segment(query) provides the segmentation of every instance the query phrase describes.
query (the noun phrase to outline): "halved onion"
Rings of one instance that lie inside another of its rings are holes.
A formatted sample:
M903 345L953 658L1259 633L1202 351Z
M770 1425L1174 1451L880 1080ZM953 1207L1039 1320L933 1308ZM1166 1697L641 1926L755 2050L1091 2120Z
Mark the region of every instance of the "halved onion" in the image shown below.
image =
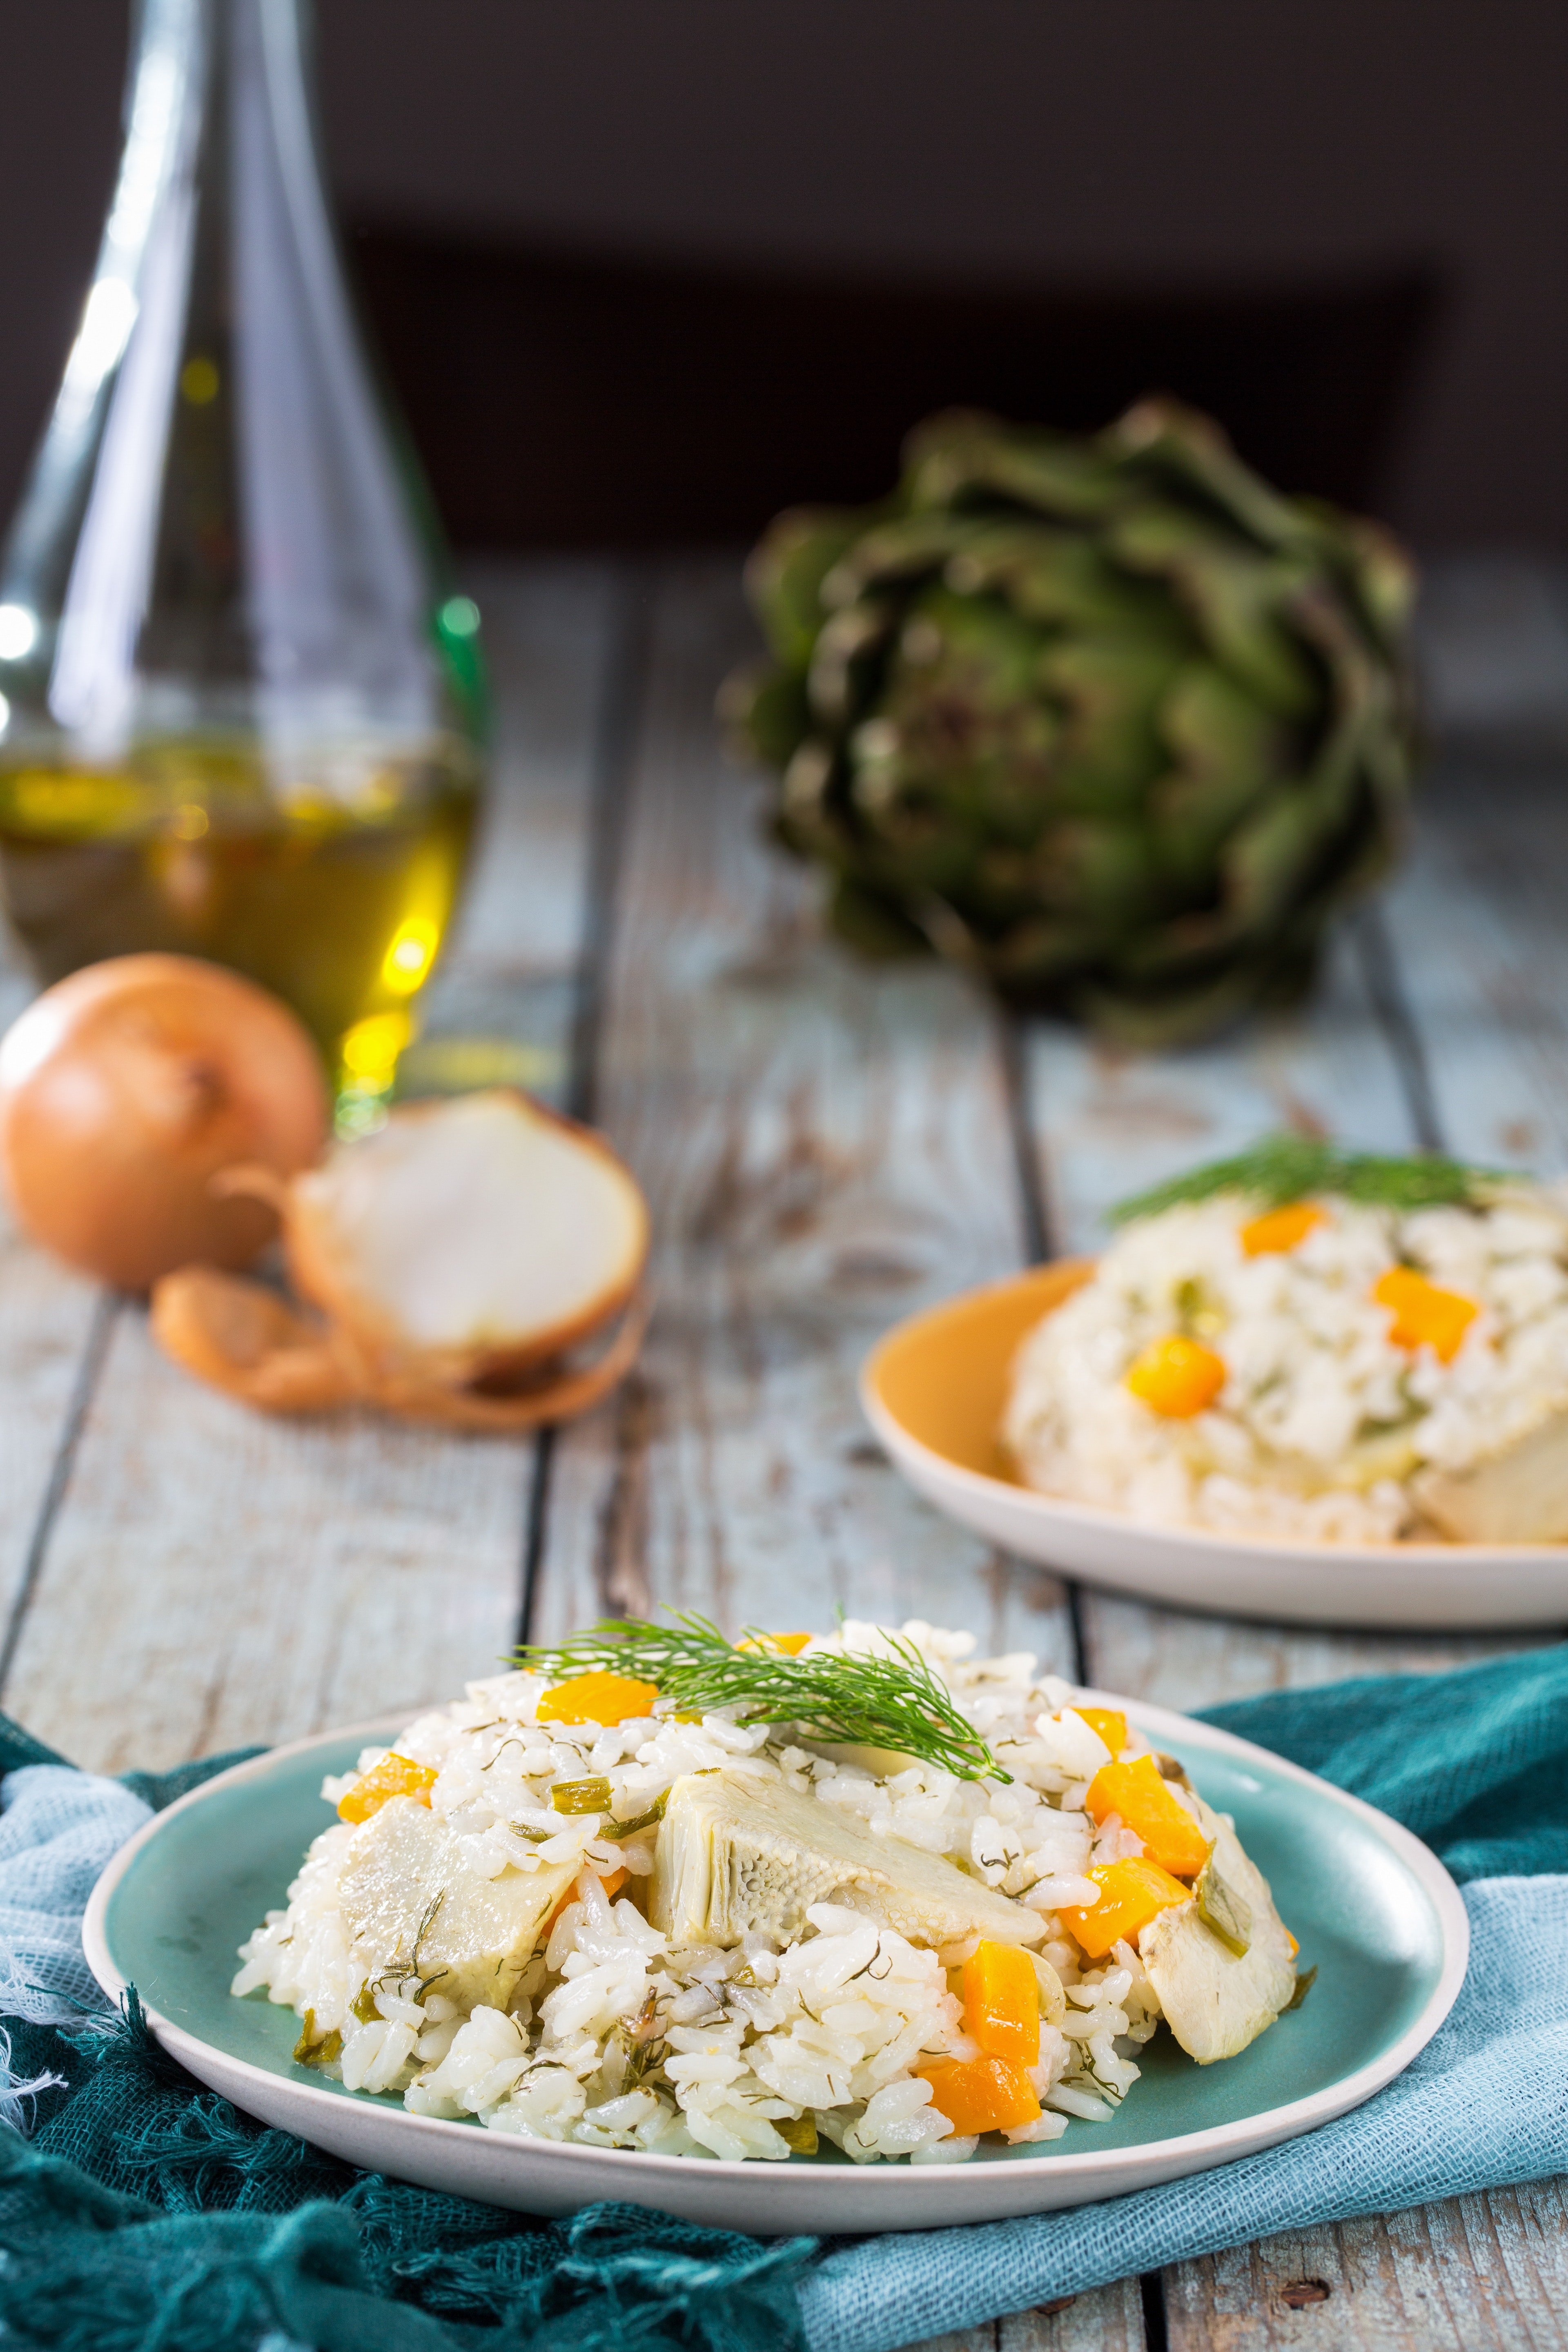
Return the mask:
M286 1006L241 976L194 959L151 953L115 958L81 970L45 992L18 1017L0 1044L0 1171L18 1221L31 1237L81 1271L132 1291L192 1261L234 1268L248 1263L276 1233L276 1215L260 1199L215 1196L214 1173L243 1159L286 1179L315 1160L326 1134L328 1104L323 1069L309 1035Z
M259 1286L174 1276L154 1294L154 1328L170 1353L197 1374L273 1411L312 1411L358 1396L414 1419L477 1428L516 1429L584 1412L626 1374L640 1343L647 1308L636 1302L648 1248L648 1212L634 1178L600 1136L519 1093L499 1090L398 1108L376 1134L335 1145L320 1166L282 1183L265 1171L238 1169L221 1180L228 1190L258 1192L278 1207L293 1286L322 1315L322 1329L302 1323ZM590 1364L566 1368L566 1355L619 1319L622 1327Z
M400 1374L454 1388L526 1373L592 1335L626 1307L640 1281L649 1239L646 1203L633 1176L595 1133L508 1088L401 1107L375 1134L335 1146L320 1166L292 1181L284 1203L285 1246L295 1286L354 1339L380 1380Z

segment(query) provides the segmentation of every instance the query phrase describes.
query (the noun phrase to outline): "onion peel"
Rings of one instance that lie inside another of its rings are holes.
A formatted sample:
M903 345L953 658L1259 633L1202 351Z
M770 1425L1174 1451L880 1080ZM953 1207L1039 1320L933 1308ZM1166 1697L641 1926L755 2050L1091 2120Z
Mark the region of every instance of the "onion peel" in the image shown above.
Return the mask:
M343 1333L308 1321L259 1281L195 1265L163 1278L153 1288L150 1321L154 1337L171 1359L199 1379L261 1410L282 1416L302 1416L334 1411L356 1402L374 1405L413 1423L499 1433L523 1431L576 1418L600 1402L625 1377L638 1353L653 1305L646 1293L633 1302L610 1344L595 1362L512 1391L460 1390L405 1376L375 1385Z
M591 1364L514 1391L451 1387L437 1383L422 1384L405 1377L387 1381L374 1392L374 1401L404 1419L423 1423L486 1432L505 1433L554 1424L579 1417L598 1403L626 1376L639 1351L653 1308L652 1295L643 1294L630 1303L620 1327L605 1351Z
M195 1265L163 1277L153 1289L150 1319L153 1335L171 1359L199 1379L263 1410L280 1414L306 1414L338 1409L362 1393L354 1367L329 1332L302 1318L274 1292L255 1280Z

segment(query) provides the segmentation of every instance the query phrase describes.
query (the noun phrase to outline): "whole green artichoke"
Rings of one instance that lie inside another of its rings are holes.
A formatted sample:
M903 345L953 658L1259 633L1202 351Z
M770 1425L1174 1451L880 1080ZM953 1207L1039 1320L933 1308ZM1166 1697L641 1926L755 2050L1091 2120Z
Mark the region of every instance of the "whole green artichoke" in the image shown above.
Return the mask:
M836 927L874 951L928 945L981 971L1009 998L1057 1005L1135 1044L1179 1044L1306 985L1327 918L1390 864L1406 797L1413 740L1405 638L1413 578L1399 550L1378 528L1317 503L1279 496L1241 463L1214 423L1169 401L1146 400L1090 441L1008 427L978 414L942 415L913 432L895 496L872 510L795 509L773 522L748 565L748 587L774 658L764 670L729 680L720 705L746 750L784 771L774 827L784 844L831 872Z

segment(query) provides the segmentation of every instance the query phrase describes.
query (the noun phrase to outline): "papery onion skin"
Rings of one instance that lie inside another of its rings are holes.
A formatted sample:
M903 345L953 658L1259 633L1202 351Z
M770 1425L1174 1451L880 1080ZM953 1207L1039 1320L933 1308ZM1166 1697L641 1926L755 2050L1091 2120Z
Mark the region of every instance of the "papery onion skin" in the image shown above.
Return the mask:
M285 1005L241 976L193 958L151 953L111 959L72 974L37 997L0 1041L0 1175L17 1221L31 1238L79 1270L121 1288L139 1292L173 1269L195 1263L233 1269L247 1265L277 1233L277 1213L255 1197L219 1197L210 1187L217 1172L240 1161L260 1164L289 1177L316 1161L327 1138L329 1101L324 1072L310 1036Z

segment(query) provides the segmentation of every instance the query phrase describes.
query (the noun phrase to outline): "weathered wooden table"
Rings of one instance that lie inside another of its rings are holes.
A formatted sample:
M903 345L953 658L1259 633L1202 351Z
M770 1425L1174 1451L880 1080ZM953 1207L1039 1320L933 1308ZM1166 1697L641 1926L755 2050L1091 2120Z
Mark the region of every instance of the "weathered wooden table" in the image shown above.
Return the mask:
M525 1633L552 1637L604 1610L645 1612L665 1601L738 1622L827 1622L833 1611L968 1624L993 1648L1032 1648L1061 1673L1179 1707L1364 1671L1439 1668L1518 1642L1308 1632L1185 1616L1074 1587L993 1553L912 1498L869 1441L853 1396L857 1365L879 1330L911 1307L1049 1252L1092 1247L1105 1203L1165 1171L1289 1120L1395 1150L1443 1143L1477 1156L1568 1167L1568 800L1551 772L1499 778L1451 761L1426 786L1417 855L1384 911L1342 940L1321 996L1307 1015L1173 1060L1121 1058L1058 1025L1011 1026L943 970L861 970L817 936L810 883L759 837L756 788L723 765L710 718L716 682L752 641L731 566L515 566L479 575L499 697L499 790L459 941L431 995L422 1067L452 1084L517 1078L603 1123L639 1172L655 1208L659 1307L641 1366L614 1403L569 1431L525 1444L404 1432L364 1421L272 1423L190 1383L153 1349L140 1307L93 1293L12 1237L0 1267L0 1705L81 1763L111 1770L283 1738L451 1694ZM1157 2347L1568 2347L1568 2216L1558 2183L1272 2240L943 2341L942 2352L1157 2352Z

